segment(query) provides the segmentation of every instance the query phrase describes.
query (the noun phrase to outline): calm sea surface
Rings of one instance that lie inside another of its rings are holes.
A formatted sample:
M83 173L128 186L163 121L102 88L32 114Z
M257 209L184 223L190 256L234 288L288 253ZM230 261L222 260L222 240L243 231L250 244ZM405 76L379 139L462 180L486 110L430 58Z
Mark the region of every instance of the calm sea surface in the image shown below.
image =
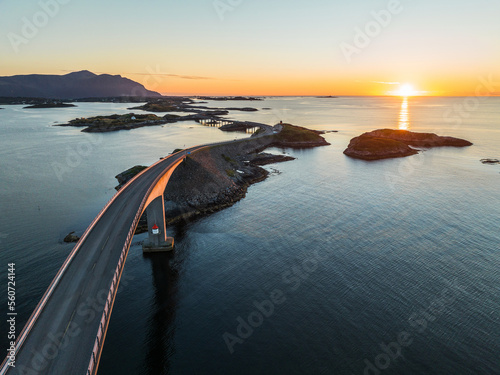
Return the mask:
M234 113L231 117L274 124L281 120L313 129L340 131L324 135L332 146L303 151L272 149L297 157L296 161L268 166L272 176L250 188L246 198L230 208L180 228L170 228L177 241L174 254L144 257L140 246L145 234L134 237L111 320L98 374L394 374L500 374L500 165L483 165L481 158L500 158L500 98L480 98L476 109L459 111L466 98L347 98L271 98L257 102L210 102L215 106L256 106L259 113ZM71 231L81 234L114 192L115 175L136 164L149 165L176 148L246 136L226 133L194 123L184 123L103 134L85 134L77 128L51 126L78 117L130 112L127 104L78 103L76 108L46 109L24 109L20 106L3 106L0 115L0 275L6 280L8 262L16 262L18 322L20 330L73 246L61 241ZM433 132L468 139L475 145L467 148L437 148L408 158L368 162L350 159L342 154L350 139L362 132L384 127ZM6 348L7 324L0 325L1 348ZM6 297L6 282L1 283L1 294Z

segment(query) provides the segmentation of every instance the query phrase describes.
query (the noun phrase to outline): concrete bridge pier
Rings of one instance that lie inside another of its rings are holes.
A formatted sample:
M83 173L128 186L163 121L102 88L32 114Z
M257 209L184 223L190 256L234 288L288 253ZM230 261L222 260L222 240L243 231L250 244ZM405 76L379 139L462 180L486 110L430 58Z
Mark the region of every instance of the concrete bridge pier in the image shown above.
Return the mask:
M148 228L148 237L143 244L143 253L157 252L161 252L173 250L174 244L174 238L167 236L166 232L165 211L163 195L156 197L146 208Z

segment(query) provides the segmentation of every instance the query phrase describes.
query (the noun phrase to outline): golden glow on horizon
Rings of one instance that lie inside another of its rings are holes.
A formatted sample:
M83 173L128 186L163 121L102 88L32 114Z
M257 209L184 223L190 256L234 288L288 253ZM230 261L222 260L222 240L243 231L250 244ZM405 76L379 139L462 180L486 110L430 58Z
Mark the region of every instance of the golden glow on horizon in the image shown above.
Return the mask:
M150 84L155 82L152 78L148 81L141 76L129 75L129 78L145 85L148 89L156 91L166 95L240 95L263 96L325 96L329 95L336 96L383 96L388 94L380 85L369 82L358 82L354 79L326 79L319 77L298 78L290 77L282 78L256 77L236 79L228 79L184 80L174 77L161 78L158 84Z
M388 86L377 81L382 80L376 76L367 76L357 80L355 75L340 78L332 77L326 78L319 74L308 77L300 77L261 75L230 76L215 72L201 72L196 74L214 78L208 79L182 79L178 77L164 76L149 76L128 74L129 78L145 85L148 89L156 91L166 95L206 95L281 96L384 96L388 95L401 97L410 96L426 96L439 94L440 87L435 87L432 82L421 78L426 87L433 91L418 91L415 86L408 83L408 87L404 84L393 86L392 91L388 91ZM381 79L388 82L390 78L385 77Z
M124 73L117 69L113 70L109 69L100 69L96 72L110 72L110 74L120 74L142 84L149 89L167 95L209 95L228 96L232 95L255 96L383 96L389 95L398 97L413 96L464 96L473 95L477 82L473 80L464 85L452 80L445 79L446 77L425 76L418 77L419 85L407 84L398 84L388 89L387 84L382 84L378 81L391 82L395 80L389 75L382 75L364 76L360 79L354 75L343 77L330 77L326 78L321 75L302 77L279 76L246 74L242 76L235 75L226 75L218 71L196 71L196 76L212 77L208 79L183 79L177 76L173 76ZM425 91L420 90L420 85L426 87ZM132 71L134 67L127 70Z
M398 89L392 93L391 94L393 95L405 97L419 95L419 92L414 89L413 85L409 84L401 84Z

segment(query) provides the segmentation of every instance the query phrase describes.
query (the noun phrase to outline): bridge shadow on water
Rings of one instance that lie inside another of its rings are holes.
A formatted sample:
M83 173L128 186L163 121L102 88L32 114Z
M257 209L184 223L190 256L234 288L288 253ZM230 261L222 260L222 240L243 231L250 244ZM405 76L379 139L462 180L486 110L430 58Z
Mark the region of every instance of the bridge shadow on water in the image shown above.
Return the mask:
M170 359L175 353L175 339L174 341L177 294L179 271L177 257L175 251L174 252L153 254L145 254L144 257L150 261L152 269L154 296L154 310L148 324L149 329L146 340L148 344L146 351L144 373L150 375L162 375L170 373Z
M146 334L147 347L145 350L145 361L144 370L142 373L150 375L166 375L171 373L170 359L175 355L175 321L177 308L179 275L184 259L187 255L182 249L182 245L173 251L165 253L147 254L143 254L144 259L148 260L151 264L153 288L154 292L154 310L151 315L148 324L149 330ZM182 243L182 241L187 235L189 224L188 222L169 227L169 235L173 235L177 243Z

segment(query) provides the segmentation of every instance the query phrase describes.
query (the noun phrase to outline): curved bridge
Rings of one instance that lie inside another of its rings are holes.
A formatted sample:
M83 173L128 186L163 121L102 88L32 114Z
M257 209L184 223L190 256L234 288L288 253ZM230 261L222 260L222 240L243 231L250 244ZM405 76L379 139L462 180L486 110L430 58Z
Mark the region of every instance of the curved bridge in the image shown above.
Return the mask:
M4 361L0 370L0 375L40 375L96 374L117 290L133 236L140 218L144 211L155 205L163 209L163 194L171 175L189 154L214 145L214 144L189 148L159 161L138 175L118 191L89 226L60 269L31 316L16 342L16 356L15 367L9 366L8 356ZM265 131L257 137L267 136L273 134L272 126L259 124ZM165 219L163 210L160 226L160 233L164 233Z

